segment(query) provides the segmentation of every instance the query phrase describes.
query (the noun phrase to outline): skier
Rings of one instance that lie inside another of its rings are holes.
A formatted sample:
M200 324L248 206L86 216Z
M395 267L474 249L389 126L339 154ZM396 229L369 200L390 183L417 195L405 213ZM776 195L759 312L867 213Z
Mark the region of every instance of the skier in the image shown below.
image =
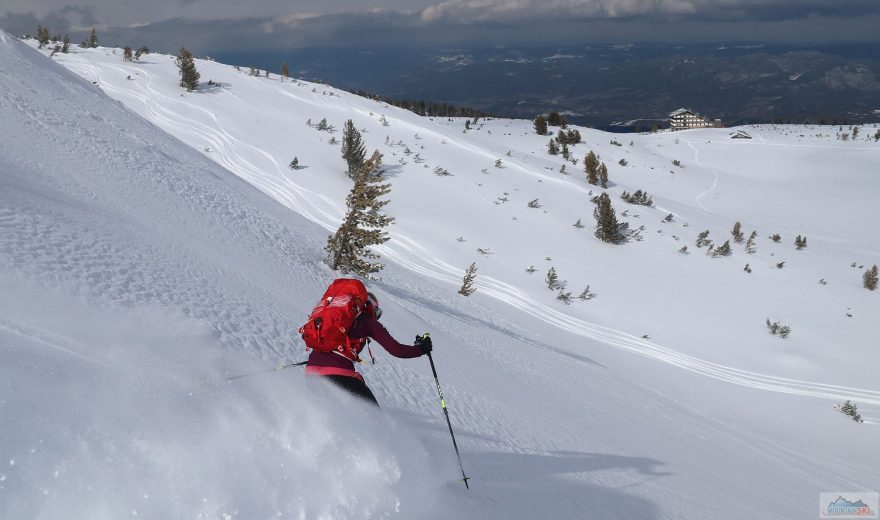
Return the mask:
M415 358L433 351L430 336L417 336L414 345L404 345L395 340L379 321L382 311L375 295L365 289L362 283L356 280L339 279L333 283L310 316L310 321L299 330L307 344L312 350L307 361L306 374L322 377L350 393L378 406L378 402L361 375L355 370L354 363L361 362L359 355L370 339L375 340L392 355L399 358ZM343 341L329 339L329 343L345 343L328 350L320 340L329 335L328 331L321 333L323 319L328 321L336 319L341 325L337 328L347 331ZM365 296L363 305L359 304L359 293ZM347 316L353 316L350 326L346 327ZM340 314L338 318L332 314L333 310Z

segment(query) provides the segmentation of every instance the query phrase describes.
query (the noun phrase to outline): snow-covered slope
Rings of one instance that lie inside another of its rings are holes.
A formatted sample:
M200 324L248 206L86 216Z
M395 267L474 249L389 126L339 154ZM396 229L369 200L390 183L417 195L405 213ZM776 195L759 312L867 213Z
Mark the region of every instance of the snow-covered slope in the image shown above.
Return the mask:
M58 517L65 511L91 518L128 516L264 518L268 516L446 518L800 518L814 515L817 492L879 488L874 420L880 402L871 316L880 311L876 295L861 288L861 265L878 262L875 204L880 145L815 136L825 128L753 128L751 142L730 141L725 130L622 137L585 129L576 157L593 148L610 167L614 205L645 238L622 246L603 245L590 234L592 205L578 165L565 177L527 121L488 121L465 134L463 120L433 121L320 85L251 77L228 66L198 60L201 77L220 83L190 94L177 87L173 57L151 55L131 65L112 49L80 49L54 58L98 87L61 69L22 44L4 36L0 58L0 133L0 267L4 396L0 416L15 426L0 436L1 517ZM226 384L222 376L303 356L293 331L333 274L320 264L323 242L341 218L348 181L331 134L305 125L325 118L338 129L350 117L385 158L392 191L393 240L380 250L388 265L377 288L390 330L401 338L429 329L436 340L438 366L473 489L462 490L426 360L400 361L384 356L363 371L385 408L378 418L357 410L333 416L334 398L308 388L294 369ZM711 259L692 244L697 233L708 228L718 243L737 220L759 233L758 253ZM598 298L565 307L542 282L552 264L576 294L588 283ZM467 300L455 294L466 265L478 261L478 293ZM858 426L829 406L846 397L858 402L869 422ZM653 194L657 208L624 205L617 195L640 188ZM764 318L786 322L795 330L785 341L765 333ZM796 252L791 242L798 232L809 236L809 248ZM306 168L291 172L286 166L295 154ZM776 231L785 237L779 245L765 238ZM439 165L454 176L433 175ZM525 206L538 197L543 208ZM581 217L587 229L570 226Z

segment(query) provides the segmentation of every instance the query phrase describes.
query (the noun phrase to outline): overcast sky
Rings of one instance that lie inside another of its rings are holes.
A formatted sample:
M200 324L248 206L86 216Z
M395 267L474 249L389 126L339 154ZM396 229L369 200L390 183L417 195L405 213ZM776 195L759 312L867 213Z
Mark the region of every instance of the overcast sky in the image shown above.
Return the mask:
M14 33L35 32L37 22L47 25L52 32L70 33L75 42L80 33L96 25L106 44L144 43L155 48L173 48L182 44L201 52L246 48L288 48L312 46L455 45L510 45L534 43L621 42L655 41L674 42L754 40L803 43L837 41L880 41L880 0L446 0L323 0L319 2L300 0L97 0L80 3L46 0L3 0L0 10L0 27Z

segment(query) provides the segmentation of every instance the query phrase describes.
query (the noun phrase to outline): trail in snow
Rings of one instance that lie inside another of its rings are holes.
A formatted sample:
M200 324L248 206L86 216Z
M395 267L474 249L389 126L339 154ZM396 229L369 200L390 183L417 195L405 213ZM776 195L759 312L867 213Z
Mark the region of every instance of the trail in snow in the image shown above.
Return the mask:
M145 88L151 95L140 94L132 89L120 89L103 80L101 67L78 63L70 68L82 76L92 75L96 77L101 88L119 95L133 97L148 110L148 119L155 124L172 132L189 133L199 136L210 148L209 156L215 161L286 206L328 230L334 230L343 217L344 210L328 197L300 185L290 180L284 174L286 168L279 165L276 159L264 151L230 134L213 113L197 105L165 95L151 87L151 76L146 70L138 69L145 78ZM165 108L156 98L163 99L168 103L181 104L206 114L216 125L209 126ZM268 161L272 166L262 167L240 153L241 147L252 152ZM117 66L116 70L127 74L128 70Z
M719 176L717 172L713 170L708 170L713 173L714 177L712 185L704 192L696 196L695 200L702 209L706 211L709 211L707 207L702 203L702 199L716 189ZM703 167L699 159L699 150L688 140L684 140L687 144L694 152L694 161L697 166Z
M847 399L880 405L880 391L778 377L739 369L700 359L662 346L637 336L570 316L530 298L518 288L487 276L481 276L474 282L481 294L487 295L555 327L602 343L616 348L669 364L711 378L751 388L791 394L829 399ZM416 258L423 260L430 256L414 242L396 236L400 248L408 251L412 255L401 255L396 249L385 247L380 252L398 264L419 275L452 284L460 284L460 269L436 259L425 263L412 260Z

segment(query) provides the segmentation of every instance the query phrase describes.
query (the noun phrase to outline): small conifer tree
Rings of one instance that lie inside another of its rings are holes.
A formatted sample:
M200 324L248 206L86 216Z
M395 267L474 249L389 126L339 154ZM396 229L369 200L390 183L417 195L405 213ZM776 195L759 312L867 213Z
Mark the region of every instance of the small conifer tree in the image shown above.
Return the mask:
M587 180L588 183L592 185L599 185L599 161L595 153L591 150L587 155L584 163Z
M747 253L752 254L756 252L756 247L755 240L757 237L757 232L753 231L750 235L746 243L746 249Z
M64 38L61 52L65 54L69 52L70 42L70 40L69 35L66 34Z
M570 305L572 301L572 296L570 291L566 291L561 288L556 298L561 301L567 305Z
M179 69L180 78L180 86L185 88L189 91L192 91L198 88L200 74L197 72L192 54L187 49L182 47L179 51L176 62Z
M37 40L39 44L38 48L41 48L48 44L50 39L49 30L41 25L38 25L37 32Z
M383 183L380 170L382 154L376 149L371 158L358 169L353 177L354 184L347 198L347 214L338 230L328 240L325 250L327 254L327 263L333 270L365 276L378 272L384 267L381 263L370 261L380 258L368 248L385 242L390 238L385 228L393 222L394 218L380 213L381 208L388 204L389 200L379 200L391 190L390 184Z
M732 229L731 234L733 236L735 243L742 243L744 239L744 235L741 229L741 224L738 220Z
M604 162L600 166L598 171L599 179L599 184L603 189L607 189L608 177L608 171L606 166Z
M548 126L547 121L543 116L538 116L534 121L534 126L535 130L538 135L546 135L548 130Z
M579 218L573 225L573 227L575 227L579 229L585 227L582 223L581 219Z
M722 245L712 250L712 257L719 256L726 256L730 255L731 251L730 247L729 240L726 240Z
M132 61L133 57L132 49L128 46L127 45L124 49L123 54L123 60L128 62Z
M550 290L555 290L559 288L558 281L558 276L554 267L551 266L547 273L545 277L545 281L547 285Z
M564 117L558 111L553 111L548 114L548 116L546 120L549 125L556 126L564 127L568 124Z
M295 170L299 168L299 162L298 157L295 156L291 162L290 161L289 167L291 170Z
M555 139L551 138L548 145L548 153L551 155L556 155L559 153L559 149L557 144L556 143Z
M875 264L873 267L865 271L863 275L863 286L867 289L872 291L876 289L878 285L878 266Z
M711 244L712 240L708 239L709 234L709 230L706 230L698 234L696 244L697 248L707 245Z
M795 245L797 250L799 250L807 247L807 241L806 236L804 236L798 235L795 240Z
M611 203L610 198L607 193L602 193L596 200L597 207L594 210L594 217L596 221L595 236L604 242L615 243L622 241L624 237L620 231L621 227L616 218L615 212Z
M848 400L846 402L839 406L839 410L846 415L850 416L854 422L862 423L863 421L859 412L856 405Z
M595 296L595 294L590 292L590 285L587 285L586 287L578 297L580 299L584 301L591 299Z
M459 289L458 293L464 296L469 296L477 290L473 287L473 283L476 276L477 267L473 262L466 271L461 288Z
M352 120L350 119L345 123L343 131L342 157L346 162L348 175L351 176L360 169L365 159L365 146L361 134L355 127Z
M97 48L99 45L98 38L96 33L96 29L94 26L91 31L90 35L87 41L87 46L91 48Z
M281 80L282 82L289 77L289 69L287 64L286 62L281 64L280 71Z

